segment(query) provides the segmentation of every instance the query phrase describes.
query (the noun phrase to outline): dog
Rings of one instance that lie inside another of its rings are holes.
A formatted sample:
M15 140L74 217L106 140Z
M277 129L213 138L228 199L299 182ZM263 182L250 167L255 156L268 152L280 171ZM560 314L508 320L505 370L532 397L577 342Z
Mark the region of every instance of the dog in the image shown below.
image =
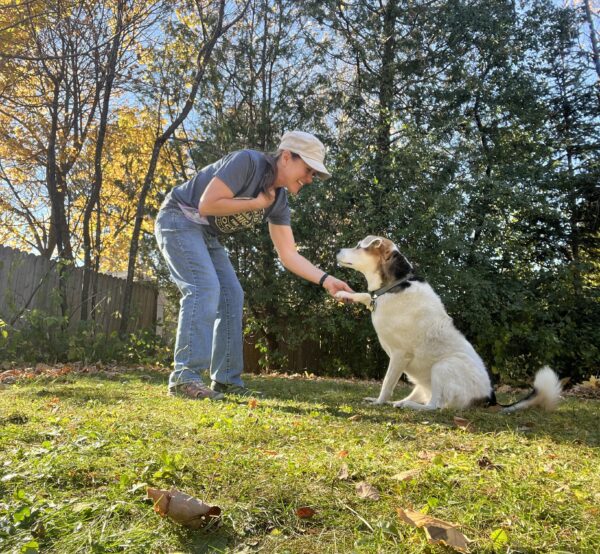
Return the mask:
M552 410L560 399L561 385L556 373L548 367L543 367L536 374L532 391L528 396L510 405L498 405L485 364L470 343L454 325L441 300L429 284L415 275L413 266L393 242L386 238L370 235L358 243L357 247L341 249L336 256L338 264L358 271L364 275L368 284L368 293L350 293L342 290L335 295L339 299L365 304L372 312L372 321L382 347L389 357L389 365L378 397L364 399L374 404L387 404L402 374L406 375L415 386L406 398L391 403L394 407L418 410L435 410L439 408L463 409L474 406L501 406L503 412L512 412L536 406Z

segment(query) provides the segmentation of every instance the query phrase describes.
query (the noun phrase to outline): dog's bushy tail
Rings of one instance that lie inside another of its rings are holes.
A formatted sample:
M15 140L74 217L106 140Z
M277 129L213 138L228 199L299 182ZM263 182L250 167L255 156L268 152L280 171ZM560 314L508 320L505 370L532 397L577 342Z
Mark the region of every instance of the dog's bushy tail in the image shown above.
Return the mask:
M562 389L560 381L556 373L550 368L545 366L536 373L533 386L533 391L526 397L510 405L502 405L502 412L508 413L526 409L533 407L540 407L547 410L553 410L559 402Z

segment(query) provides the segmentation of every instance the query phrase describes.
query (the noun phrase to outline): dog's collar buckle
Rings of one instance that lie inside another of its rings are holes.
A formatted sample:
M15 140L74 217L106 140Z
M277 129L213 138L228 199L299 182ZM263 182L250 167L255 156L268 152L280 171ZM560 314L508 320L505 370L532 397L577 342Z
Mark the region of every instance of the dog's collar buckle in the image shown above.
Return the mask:
M411 276L405 278L397 280L390 284L380 288L373 293L371 297L371 301L368 308L371 312L374 312L376 307L376 301L378 297L386 293L396 287L400 285L409 281Z

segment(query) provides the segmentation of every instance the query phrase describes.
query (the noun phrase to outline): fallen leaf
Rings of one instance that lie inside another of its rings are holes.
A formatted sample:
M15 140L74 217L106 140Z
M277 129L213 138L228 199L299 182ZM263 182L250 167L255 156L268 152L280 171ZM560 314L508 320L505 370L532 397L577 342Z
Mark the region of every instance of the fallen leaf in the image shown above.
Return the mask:
M366 482L362 481L362 482L357 483L356 488L357 495L361 498L377 501L381 498L378 490L373 486Z
M413 479L420 473L420 469L411 469L413 470L409 470L393 475L391 478L395 480L403 482L404 481L409 481Z
M341 458L344 458L348 456L348 451L346 450L342 450L337 453L337 456Z
M166 490L147 488L147 497L154 501L154 510L160 515L164 517L168 517L174 521L192 529L198 529L206 525L208 522L213 521L221 514L221 509L217 506L211 506L198 499L180 491L173 487L171 490Z
M507 545L509 540L507 533L504 529L497 529L491 533L490 538L492 541L494 550L500 549Z
M342 480L348 480L350 475L349 473L349 469L348 465L344 463L341 467L338 473L337 478L337 479Z
M32 529L32 535L36 538L44 538L46 535L46 530L42 521L38 521L34 526Z
M571 377L566 377L561 379L560 380L559 382L561 387L563 390L567 384L571 381Z
M495 464L486 456L482 456L478 461L478 464L480 468L485 469L492 469L501 470L502 466Z
M418 458L422 460L431 461L437 454L438 453L427 451L420 451L417 455Z
M535 425L533 423L529 422L530 423L525 423L517 428L516 430L522 432L528 432L532 431Z
M316 513L317 512L313 509L309 507L301 507L296 510L296 514L298 518L303 519L309 519L313 517Z
M397 512L400 519L407 523L416 527L423 527L429 543L446 545L460 552L468 552L468 543L472 542L465 536L452 524L446 522L415 511L398 508Z
M258 405L258 401L255 399L253 398L248 401L248 407L251 409L255 409Z
M472 430L472 422L466 419L461 417L455 416L453 419L456 426L465 430L470 431Z
M99 374L110 380L116 380L120 378L121 377L121 373L117 371L103 371Z
M599 379L594 376L590 376L589 380L583 381L582 381L581 385L586 388L600 388L600 379Z
M361 420L362 415L357 414L348 418L349 421L357 421Z
M6 418L1 420L0 421L17 425L21 425L26 424L29 420L27 416L19 413L13 413Z

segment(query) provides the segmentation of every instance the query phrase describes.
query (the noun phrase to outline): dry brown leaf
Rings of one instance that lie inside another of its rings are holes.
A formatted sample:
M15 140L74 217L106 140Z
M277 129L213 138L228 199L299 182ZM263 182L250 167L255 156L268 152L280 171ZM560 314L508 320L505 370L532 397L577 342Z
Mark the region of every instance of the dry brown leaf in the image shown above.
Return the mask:
M470 431L472 430L472 422L466 419L461 417L455 416L453 419L456 426L465 430Z
M316 513L317 512L313 509L309 507L301 507L296 510L296 514L298 518L303 519L309 519L313 517Z
M391 478L398 481L409 481L413 479L420 473L420 469L411 469L413 470L409 470L393 475Z
M581 385L586 388L600 388L600 379L599 379L594 376L590 376L589 380L583 381L582 381Z
M357 495L361 498L377 501L381 498L378 490L373 486L366 482L362 481L362 482L357 483L356 488Z
M115 380L119 379L123 375L118 371L102 371L98 373L110 380Z
M531 422L527 422L522 425L517 427L516 430L520 432L531 432L535 426L535 424Z
M440 544L448 546L460 552L468 552L468 545L471 541L465 536L453 525L442 520L415 511L398 508L397 512L400 519L407 523L416 527L423 527L429 542L432 544Z
M348 480L350 476L348 464L343 463L338 473L337 478L340 480Z
M495 464L486 456L482 456L478 461L478 464L480 468L485 469L492 469L501 470L502 466Z
M417 455L418 458L422 460L431 461L437 454L436 452L426 451L420 451Z
M571 377L565 377L561 379L560 380L559 382L561 387L564 391L564 389L569 382L571 381Z
M251 409L255 409L258 405L258 401L255 399L253 398L248 401L248 407Z
M55 405L60 403L60 398L55 396L56 397L52 397L48 402L48 405Z
M344 458L348 456L348 451L346 450L342 450L337 453L337 456L341 458Z
M208 522L213 521L221 515L221 509L217 506L211 506L198 499L180 491L173 487L171 490L166 490L147 488L147 497L154 501L154 510L163 517L167 517L180 524L193 529L197 529L205 526Z

